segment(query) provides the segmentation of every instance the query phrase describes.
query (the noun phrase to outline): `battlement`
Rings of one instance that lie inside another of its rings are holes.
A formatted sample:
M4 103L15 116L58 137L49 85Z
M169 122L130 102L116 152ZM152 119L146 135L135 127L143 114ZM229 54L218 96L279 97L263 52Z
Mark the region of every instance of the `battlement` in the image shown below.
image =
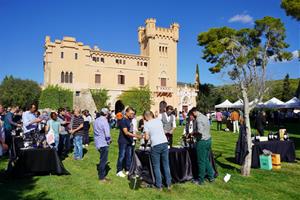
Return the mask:
M175 23L171 24L169 28L163 27L157 27L156 24L156 19L152 18L149 18L145 20L145 27L139 27L138 30L138 39L139 43L140 43L149 38L162 37L167 39L171 39L175 41L176 42L178 42L179 38L179 27L180 27L178 23Z

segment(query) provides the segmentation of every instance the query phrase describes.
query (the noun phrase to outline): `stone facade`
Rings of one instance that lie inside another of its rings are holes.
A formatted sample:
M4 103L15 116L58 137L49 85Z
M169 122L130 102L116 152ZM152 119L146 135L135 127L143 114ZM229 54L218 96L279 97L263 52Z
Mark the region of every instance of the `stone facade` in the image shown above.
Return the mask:
M177 86L177 44L179 40L179 25L176 23L171 24L169 28L156 27L156 19L149 18L145 22L145 27L138 27L138 40L140 48L140 54L138 55L105 51L96 46L92 48L89 46L77 41L72 37L65 37L61 40L57 40L51 41L49 36L46 36L45 42L44 63L44 87L55 84L74 91L74 95L77 99L74 106L84 107L81 102L78 106L79 99L84 91L88 89L95 89L104 88L108 90L110 96L109 103L113 110L118 97L122 92L134 87L143 86L148 85L153 93L155 103L152 108L153 111L157 111L161 101L167 102L167 104L172 105L179 110L182 110L182 96ZM195 105L195 99L191 93L193 99L191 104Z

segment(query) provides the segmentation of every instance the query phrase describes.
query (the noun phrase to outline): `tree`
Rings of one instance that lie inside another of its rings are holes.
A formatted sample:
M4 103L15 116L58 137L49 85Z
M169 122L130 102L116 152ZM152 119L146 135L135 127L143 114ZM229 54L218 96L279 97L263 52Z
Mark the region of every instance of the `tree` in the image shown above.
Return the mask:
M249 177L251 168L252 149L251 130L249 115L250 111L255 107L257 103L261 101L265 93L268 89L265 84L266 80L266 70L270 59L272 58L276 61L290 60L292 58L292 54L284 50L289 46L285 41L285 31L284 24L278 19L268 16L256 21L253 29L247 28L238 30L226 27L216 28L211 29L198 35L198 44L204 48L202 58L214 65L209 69L213 73L217 73L221 71L226 71L231 80L239 87L244 104L244 117L247 139L247 145L249 153L247 155L244 162L241 167L241 174ZM254 100L253 104L249 104L250 100Z
M282 101L286 101L290 99L291 95L291 89L289 79L289 74L286 74L286 75L283 82L282 90L282 94L281 99Z
M300 21L300 0L282 0L281 3L281 9L282 7L285 11L287 16L290 16L294 18L298 21Z
M300 98L300 80L299 78L298 86L294 96L298 98Z
M91 92L92 96L97 108L97 110L99 110L105 107L108 107L107 102L110 97L108 94L108 90L104 89L95 89L91 90Z
M33 103L37 104L41 91L41 89L39 85L35 81L29 80L24 80L17 78L12 77L14 76L6 76L3 80L0 86L0 101L3 105L7 107L10 106L18 106L23 109L25 109Z
M141 88L134 87L129 90L123 92L119 97L119 98L123 103L123 104L127 106L131 106L136 110L137 114L137 115L141 115L145 110L150 110L152 104L153 105L154 104L151 93L150 88L147 86L143 87L139 87Z
M73 93L71 90L67 89L65 89L57 85L49 85L43 90L40 96L39 103L39 107L43 109L44 108L48 108L56 110L59 108L63 107L66 108L66 107L71 108L73 107Z

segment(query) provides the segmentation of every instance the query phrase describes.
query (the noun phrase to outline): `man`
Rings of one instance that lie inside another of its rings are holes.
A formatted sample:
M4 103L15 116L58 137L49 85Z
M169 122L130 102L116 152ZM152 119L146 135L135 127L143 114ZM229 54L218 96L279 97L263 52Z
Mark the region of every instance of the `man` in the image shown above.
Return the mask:
M25 135L30 133L32 131L36 130L38 125L38 123L42 121L42 119L36 117L35 113L37 110L37 106L34 104L32 104L28 110L29 111L24 112L22 116L23 126L23 131Z
M209 182L213 182L214 180L214 173L213 169L209 160L209 152L211 149L211 141L210 126L208 118L204 115L202 113L198 112L196 108L194 107L190 111L195 118L196 120L197 130L198 134L195 135L196 139L197 162L198 166L198 176L199 180L194 183L196 183L200 185L204 184L204 178L207 174Z
M69 121L68 123L65 117L66 112L64 108L59 108L58 111L58 120L60 121L61 127L60 125L59 139L58 152L59 156L67 156L68 153L70 148L70 136L68 133L68 129Z
M156 118L155 120L154 115L151 111L147 111L144 113L144 117L146 121L144 127L145 139L148 140L150 139L151 143L151 156L152 164L154 169L155 181L155 185L160 191L162 188L162 181L160 168L160 163L162 163L166 182L168 189L170 189L171 183L171 177L169 165L169 158L168 141L164 133L163 125L160 119Z
M218 131L222 130L222 123L223 117L222 112L219 111L221 110L217 110L216 114L217 128Z
M262 112L258 113L255 120L255 127L260 136L264 136L264 128L267 123L266 118L266 114L263 110Z
M172 106L171 107L170 105L166 107L166 112L161 113L158 117L162 122L164 131L166 136L168 140L169 146L172 147L173 141L173 133L176 127L176 118L174 114L172 114L174 110Z
M18 124L13 121L13 118L15 111L16 113L17 107L12 107L6 114L4 118L4 124L5 138L5 142L8 146L10 149L12 141L12 137L11 133L14 128L17 127L21 127L21 124Z
M109 125L107 117L108 117L109 111L107 108L102 108L100 113L100 117L97 118L94 123L94 138L96 149L99 151L100 155L100 161L97 167L98 171L98 177L101 183L102 182L106 182L110 180L106 178L107 173L106 168L106 164L108 160L109 145L111 144L110 125Z
M71 120L71 128L70 132L73 136L74 152L74 160L82 160L83 156L83 147L82 145L84 132L83 131L83 125L84 121L82 116L80 114L80 109L75 108L77 109L74 110L74 114Z
M230 117L233 124L233 133L239 133L239 113L235 110L231 113Z
M119 148L119 152L117 164L117 173L116 175L120 177L125 177L126 175L122 172L123 168L123 162L125 159L125 170L127 175L130 168L130 167L132 159L132 155L133 147L132 145L134 137L138 138L142 138L138 135L133 133L133 127L132 120L134 116L134 111L132 107L128 107L125 111L125 115L123 119L121 119L119 124L120 130L118 141Z

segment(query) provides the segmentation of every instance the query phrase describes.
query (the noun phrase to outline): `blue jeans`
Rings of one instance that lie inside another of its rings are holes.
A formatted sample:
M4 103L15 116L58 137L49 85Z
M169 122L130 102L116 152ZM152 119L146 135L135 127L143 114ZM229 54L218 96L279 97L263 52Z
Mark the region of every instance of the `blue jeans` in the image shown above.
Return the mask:
M83 137L80 135L75 135L73 139L74 149L74 158L77 159L82 159L83 155L83 151L82 142Z
M107 174L106 168L106 164L108 160L108 158L109 146L104 146L106 147L102 147L99 149L98 150L100 154L100 161L98 167L98 176L100 180L104 179Z
M160 167L160 163L162 162L164 174L165 176L167 186L170 186L171 184L171 177L169 165L169 156L168 143L162 143L164 144L159 144L152 147L151 151L151 155L152 165L154 170L155 180L155 185L157 188L161 188L162 186L162 181Z
M129 171L131 165L132 159L132 144L123 144L119 143L119 154L117 164L117 172L122 171L123 169L123 165L124 159L126 163L125 166L125 171Z

